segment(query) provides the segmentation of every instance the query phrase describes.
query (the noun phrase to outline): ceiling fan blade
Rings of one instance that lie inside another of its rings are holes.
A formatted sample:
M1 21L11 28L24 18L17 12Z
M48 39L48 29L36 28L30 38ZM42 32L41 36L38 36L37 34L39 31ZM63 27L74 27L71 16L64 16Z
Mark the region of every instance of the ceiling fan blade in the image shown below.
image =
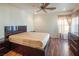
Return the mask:
M47 7L49 4L50 3L42 3L41 8L43 8L43 9Z
M45 9L49 4L50 3L45 3L44 6Z
M35 12L39 12L43 9L39 9L38 11Z
M48 12L44 9L42 10L46 13Z
M53 7L49 8L44 8L47 9L52 10L56 9L56 7Z
M43 5L44 5L44 3L40 3Z
M44 3L41 3L41 7L44 7Z

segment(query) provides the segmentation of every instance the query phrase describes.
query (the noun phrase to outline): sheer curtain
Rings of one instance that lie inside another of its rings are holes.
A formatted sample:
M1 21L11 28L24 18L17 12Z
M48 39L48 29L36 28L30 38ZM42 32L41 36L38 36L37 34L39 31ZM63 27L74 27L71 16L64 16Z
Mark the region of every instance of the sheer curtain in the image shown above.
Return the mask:
M68 37L68 33L70 29L71 23L71 16L69 15L61 15L59 16L58 17L58 21L59 33L61 34L61 38L62 37L65 39L69 38Z
M79 26L78 28L79 22L78 24L79 16L77 15L75 16L73 16L72 20L71 29L71 33L76 34L74 35L78 35L78 34L79 28L78 30Z

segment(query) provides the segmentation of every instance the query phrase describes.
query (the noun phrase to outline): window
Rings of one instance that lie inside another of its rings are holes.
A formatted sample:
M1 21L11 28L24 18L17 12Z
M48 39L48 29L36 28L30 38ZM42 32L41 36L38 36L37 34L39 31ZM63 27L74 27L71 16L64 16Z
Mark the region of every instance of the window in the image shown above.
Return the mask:
M64 39L68 39L68 33L70 30L71 23L72 19L71 20L71 15L67 15L65 16L59 16L58 19L58 27L60 28L58 28L60 35L61 33L60 37Z
M59 33L65 34L69 32L69 26L67 20L68 19L64 16L65 17L59 17L58 21Z
M72 18L72 20L71 31L72 33L78 35L78 16L76 16Z

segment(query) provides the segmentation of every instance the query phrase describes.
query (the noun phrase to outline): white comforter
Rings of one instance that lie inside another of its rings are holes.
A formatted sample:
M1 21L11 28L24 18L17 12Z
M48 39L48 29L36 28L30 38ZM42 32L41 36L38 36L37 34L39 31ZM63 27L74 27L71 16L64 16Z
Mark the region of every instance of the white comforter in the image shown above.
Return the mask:
M33 47L34 48L43 49L47 43L49 39L49 34L47 33L33 32L24 32L22 33L21 33L9 36L9 41L15 43L20 44L26 46Z

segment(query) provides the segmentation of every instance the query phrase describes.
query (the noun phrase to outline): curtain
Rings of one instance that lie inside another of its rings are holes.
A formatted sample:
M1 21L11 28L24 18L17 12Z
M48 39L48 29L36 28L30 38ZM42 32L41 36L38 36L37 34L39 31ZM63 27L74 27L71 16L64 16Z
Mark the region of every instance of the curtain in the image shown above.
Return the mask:
M70 32L74 34L74 35L78 35L79 29L79 12L77 12L72 15L72 19L71 30Z
M67 15L69 16L66 16L69 27L69 33L71 31L71 27L72 19L71 15Z
M62 15L58 16L58 21L59 33L64 35L65 38L67 33L68 34L71 24L71 16L69 15Z

